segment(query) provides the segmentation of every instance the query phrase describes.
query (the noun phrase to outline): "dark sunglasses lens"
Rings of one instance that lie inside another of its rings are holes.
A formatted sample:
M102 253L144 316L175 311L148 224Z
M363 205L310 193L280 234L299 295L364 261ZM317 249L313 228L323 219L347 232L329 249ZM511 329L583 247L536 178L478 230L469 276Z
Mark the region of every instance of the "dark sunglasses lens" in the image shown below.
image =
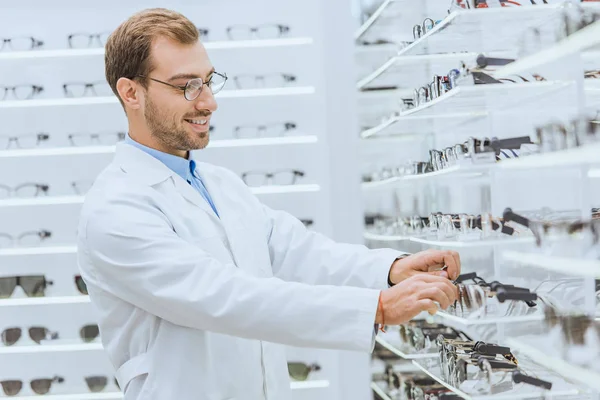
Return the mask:
M52 379L35 379L37 380L32 380L30 385L32 390L37 394L47 394L49 391L52 383Z
M120 391L121 389L121 388L116 377L114 379L115 384Z
M107 385L108 381L108 378L103 376L93 376L89 377L86 377L85 380L90 391L93 392L99 392L103 390L104 390Z
M288 367L289 375L291 378L295 380L302 381L306 380L310 371L309 367L305 364L301 363L288 363Z
M83 340L87 342L93 341L95 339L99 336L99 327L96 325L87 325L80 329L80 335Z
M44 276L40 275L41 276L24 276L20 277L20 284L27 296L32 297L40 297L45 295L46 284L47 282Z
M13 293L17 283L17 278L15 277L7 277L5 278L0 278L0 298L9 298L12 294Z
M13 380L9 380L11 381L4 381L0 382L3 388L4 393L8 396L15 396L21 391L23 382L21 381Z
M2 341L6 346L10 346L16 343L20 338L22 333L21 328L11 328L4 330L2 333Z
M75 277L75 281L77 288L81 294L88 295L88 293L87 286L82 277L78 275L78 276Z
M46 328L40 327L31 327L29 330L29 334L32 340L33 340L38 344L40 344L42 340L46 339L48 335L48 331Z

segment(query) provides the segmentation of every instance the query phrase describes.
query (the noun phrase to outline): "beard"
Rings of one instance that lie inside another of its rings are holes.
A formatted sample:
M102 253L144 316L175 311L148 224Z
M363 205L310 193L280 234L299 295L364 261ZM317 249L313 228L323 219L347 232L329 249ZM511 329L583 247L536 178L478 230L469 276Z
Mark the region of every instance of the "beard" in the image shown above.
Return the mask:
M183 119L179 120L176 116L170 116L165 112L161 112L159 108L155 105L149 97L146 97L146 106L144 112L144 116L151 135L164 146L167 148L182 151L186 151L203 149L209 144L209 133L198 135L188 132L183 125ZM197 116L191 116L191 120Z

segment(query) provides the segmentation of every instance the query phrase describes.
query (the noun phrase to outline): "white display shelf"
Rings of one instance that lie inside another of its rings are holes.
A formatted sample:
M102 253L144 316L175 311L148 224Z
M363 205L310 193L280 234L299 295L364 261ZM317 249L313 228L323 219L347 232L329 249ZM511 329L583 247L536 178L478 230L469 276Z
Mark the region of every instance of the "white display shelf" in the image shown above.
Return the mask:
M384 338L380 332L376 337L376 341L381 345L399 357L408 360L429 358L433 358L439 356L437 352L433 353L415 354L411 354L405 353L393 345ZM384 336L389 337L389 335L383 335ZM399 332L394 331L395 333Z
M503 400L536 399L545 398L558 399L562 397L577 396L582 394L582 391L577 389L571 384L553 375L549 377L545 375L536 377L542 379L552 380L553 386L552 390L547 391L528 385L516 385L512 389L502 392L491 394L470 394L447 383L441 376L439 364L435 365L422 365L423 360L413 360L413 364L420 370L445 387L462 398L468 400ZM532 361L519 359L520 368L527 372L527 370L532 368ZM539 366L535 366L536 371L544 368ZM528 364L528 368L524 368L523 364ZM557 378L562 380L557 381Z
M540 67L558 60L562 58L570 56L580 52L600 50L600 22L597 22L576 32L552 46L548 47L541 51L520 59L497 70L493 75L497 77L501 77L524 73L525 72L533 72Z
M504 160L496 165L501 169L519 169L542 168L550 168L591 164L600 164L600 157L598 156L600 149L600 143L596 143L582 147L553 152L536 154L525 156L515 159Z
M520 265L533 266L560 273L585 277L600 278L600 260L570 258L540 254L519 252L515 251L506 251L501 254L503 259Z
M441 240L429 239L421 237L416 237L412 236L409 240L413 242L433 246L437 246L447 248L479 248L483 247L506 246L528 243L534 243L535 239L532 237L517 237L513 238L508 236L504 239L490 239L492 238L477 240Z
M438 178L448 179L453 178L466 179L480 177L491 170L496 164L492 163L490 164L457 165L440 170L422 174L408 175L399 177L395 177L383 180L370 182L363 182L360 186L365 190L375 189L403 182L410 182L425 181Z
M204 47L208 50L222 50L233 49L256 48L282 47L310 45L313 44L313 37L299 37L297 38L265 39L259 40L227 41L203 42ZM99 48L73 49L60 49L10 52L0 53L0 60L10 60L56 58L66 58L97 57L104 56L106 50L103 47Z
M410 237L406 236L396 235L386 235L378 234L366 231L364 232L363 233L363 238L367 240L379 241L386 242L395 242L409 240Z
M85 295L78 295L76 296L56 296L54 297L50 296L42 297L22 298L18 298L0 299L0 307L28 306L33 305L45 305L68 304L81 304L90 303L89 296Z
M115 146L85 146L80 147L41 148L33 149L20 149L0 151L0 158L12 158L29 157L52 156L87 155L104 154L111 154L115 152ZM219 139L211 141L206 149L219 148L252 147L303 144L310 144L319 142L317 135L299 135L297 136L245 139Z
M553 356L554 352L543 351L515 338L506 338L506 345L519 353L523 354L537 363L545 366L560 375L572 381L594 390L600 391L600 373L581 366L576 365L558 357Z
M118 99L114 96L109 96L105 97L64 98L3 101L0 101L0 109L5 108L51 107L56 106L78 106L101 105L115 105L119 104ZM299 86L297 87L258 89L236 90L224 90L218 93L215 97L222 99L245 98L286 96L314 94L316 88L309 86L305 87Z
M375 382L371 382L370 386L373 392L375 392L381 399L386 400L393 400L392 398L388 396L384 390Z
M584 89L586 106L595 108L600 109L600 79L586 79L584 83Z
M104 350L101 342L93 343L80 343L58 344L53 343L57 341L48 341L54 344L46 344L22 346L15 345L11 346L0 347L0 354L17 354L40 353L53 353L70 352L93 351Z
M413 40L412 31L399 32L399 27L407 27L415 24L415 19L424 19L419 11L422 11L420 5L409 0L384 0L378 8L373 13L359 28L355 33L354 38L358 41L392 40L398 42L405 40ZM423 9L425 3L423 2Z
M26 247L4 248L0 249L0 257L5 256L18 256L41 255L68 254L77 254L77 246L47 246L45 247Z
M531 7L507 7L454 11L427 33L407 47L400 51L399 55L413 55L463 52L490 52L513 51L518 48L519 44L527 30L532 27L552 27L552 19L558 20L560 13L559 5L539 5Z
M507 324L527 322L536 321L540 321L544 319L543 311L541 312L529 315L513 316L485 316L481 318L474 319L456 316L444 311L438 311L435 315L446 321L456 323L465 326L476 326L494 324Z
M269 186L255 187L251 188L252 193L258 195L277 194L296 193L319 192L321 187L317 184L296 184L294 185L285 185L279 186L275 185Z
M107 392L103 393L93 393L71 394L58 395L30 396L18 396L17 399L22 400L40 400L41 397L45 400L121 400L124 398L122 392ZM308 381L296 382L291 382L290 386L292 390L315 389L322 388L326 388L330 386L329 380L306 380Z
M431 76L435 74L440 75L446 75L452 68L459 68L462 61L468 63L477 57L478 53L461 53L439 54L416 56L395 56L391 58L378 68L357 82L356 89L360 89L378 86L397 86L401 87L412 88L419 82L423 84L431 80Z

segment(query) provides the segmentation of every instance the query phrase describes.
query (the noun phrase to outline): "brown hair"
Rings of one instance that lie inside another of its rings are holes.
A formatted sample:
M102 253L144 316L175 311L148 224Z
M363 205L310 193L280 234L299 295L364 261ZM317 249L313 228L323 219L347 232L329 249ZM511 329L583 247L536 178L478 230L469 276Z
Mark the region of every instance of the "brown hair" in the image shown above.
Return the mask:
M197 28L189 19L177 12L162 8L145 9L133 15L125 21L109 36L105 48L105 72L106 78L111 88L123 106L125 106L117 91L116 87L118 79L122 77L132 79L138 75L148 75L154 68L151 62L151 46L155 38L162 36L170 38L182 44L193 44L199 40L199 33ZM142 86L146 87L146 80L141 80Z

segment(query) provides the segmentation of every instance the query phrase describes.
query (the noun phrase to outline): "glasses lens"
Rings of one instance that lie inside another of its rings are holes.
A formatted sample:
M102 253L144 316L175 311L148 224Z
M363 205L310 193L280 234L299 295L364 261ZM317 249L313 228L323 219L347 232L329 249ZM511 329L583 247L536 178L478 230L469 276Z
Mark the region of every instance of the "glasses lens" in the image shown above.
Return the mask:
M262 76L250 75L238 75L233 78L235 85L237 89L249 89L260 88L264 87L264 79Z
M64 92L66 97L82 97L86 94L87 90L87 85L84 83L70 83L68 84L64 84L63 89L64 87Z
M259 136L259 131L256 126L236 126L233 131L234 137L240 139L242 139L255 138Z
M31 197L35 197L43 193L43 189L44 185L32 183L27 183L29 184L24 184L19 186L15 189L15 193L17 197L26 198ZM2 188L0 188L0 197L2 197Z
M292 171L279 171L273 175L273 181L275 185L290 185L295 183L296 178L296 174Z
M87 325L83 327L82 327L80 331L80 337L86 342L90 342L96 339L99 335L99 327L96 325Z
M0 278L0 298L8 298L11 296L15 289L17 284L17 278L15 277L6 277L4 278Z
M92 181L76 181L71 184L75 193L78 195L85 195L90 189L93 183Z
M4 381L0 382L3 388L4 393L8 396L12 396L16 395L21 391L23 382L21 381L15 380L12 380L8 381Z
M26 149L28 148L32 148L36 147L39 143L39 137L36 135L25 135L14 139L13 141L16 142L18 148Z
M58 337L56 336L58 335L49 335L49 332L47 328L41 327L31 327L29 330L29 334L32 340L36 342L37 344L41 344L41 340L45 340L51 336L52 336L53 339Z
M243 40L250 39L251 37L251 28L246 26L236 25L238 26L231 26L227 28L227 35L230 40Z
M186 83L184 95L186 99L191 101L192 100L196 99L200 94L204 83L201 78L197 78L191 80Z
M52 383L52 379L36 379L31 381L30 385L32 390L37 394L47 394L49 391Z
M16 38L12 38L10 39L9 48L12 50L16 51L20 51L31 50L33 47L34 40L30 37L18 37Z
M83 279L80 275L76 275L78 276L75 276L75 281L77 288L81 294L88 295L87 285L86 284Z
M73 34L68 37L69 46L72 48L85 48L89 47L91 43L91 39L90 35L86 34Z
M106 43L111 33L112 32L103 32L98 35L100 42L100 43L103 47Z
M25 100L30 99L34 96L35 92L34 87L31 85L20 85L14 87L14 92L13 90L14 95L17 100Z
M256 187L265 185L267 182L267 178L265 174L263 173L256 172L251 172L243 175L242 178L247 185L251 187Z
M85 380L90 391L93 392L99 392L105 389L106 385L107 387L108 378L104 376L92 376L90 377L86 377Z
M221 91L224 87L227 80L227 77L218 73L214 73L211 78L208 84L208 85L211 90L213 94L215 94Z
M40 232L35 231L37 232L26 232L19 236L19 240L18 241L20 246L23 247L32 247L39 246L41 243L45 238L45 236Z
M261 39L273 39L281 37L287 31L286 27L281 27L277 25L264 25L257 27L257 36Z
M45 289L47 285L47 282L44 276L21 276L19 279L19 283L28 297L40 297L45 295Z
M2 341L6 346L10 346L14 344L20 339L21 335L22 332L20 328L8 328L2 332Z
M303 363L299 363L293 362L287 364L288 366L289 375L292 379L302 381L306 380L310 371L309 367L305 364Z
M101 81L102 82L97 82L93 83L93 91L92 91L95 96L99 96L103 97L112 96L113 94L112 90L110 86L107 82Z
M118 132L105 132L107 133L102 133L94 134L92 138L96 139L98 144L110 146L115 145L119 142L124 139L124 137L122 133Z

